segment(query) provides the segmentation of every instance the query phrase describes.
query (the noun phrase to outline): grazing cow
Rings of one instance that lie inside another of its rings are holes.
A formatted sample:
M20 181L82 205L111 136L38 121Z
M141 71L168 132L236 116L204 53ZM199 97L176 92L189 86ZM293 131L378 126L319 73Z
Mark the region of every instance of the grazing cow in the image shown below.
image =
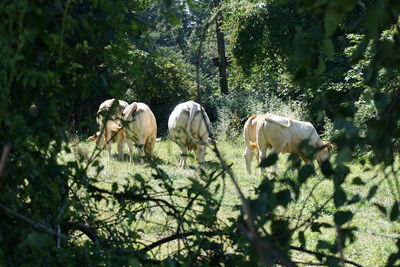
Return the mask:
M256 144L256 130L258 121L264 119L264 115L256 115L252 114L247 120L244 126L244 130L243 131L246 148L243 156L244 156L246 164L246 169L249 174L251 174L251 165L253 156L253 152L256 152L256 157L258 164L259 162L259 157L258 148Z
M110 160L112 156L111 151L111 141L117 141L118 149L118 156L119 160L123 160L123 147L125 138L120 119L122 118L124 109L128 106L127 102L120 100L110 99L105 101L100 105L97 113L96 120L99 130L95 135L91 136L86 140L91 141L96 141L98 146L106 146L109 153Z
M130 154L129 162L132 162L133 153L133 149L134 143L139 149L141 155L145 154L149 160L152 156L156 140L157 131L157 127L156 120L154 115L150 109L145 103L134 102L125 108L123 113L124 119L127 124L124 129L127 143L129 148ZM142 158L140 162L143 162Z
M205 150L209 140L209 135L210 121L203 107L197 103L192 101L188 101L177 105L169 117L168 124L170 135L175 142L179 145L180 151L180 155L179 164L181 168L186 168L186 155L189 150L197 150L197 158L200 164L204 163Z
M298 148L299 144L304 140L308 140L308 144L318 150L314 156L317 160L319 164L326 160L330 157L329 151L332 147L332 145L321 140L315 129L311 123L287 118L272 114L266 114L262 120L258 120L256 130L257 133L256 138L257 146L259 150L259 155L260 161L266 157L266 152L267 148L271 148L273 153L297 153L303 160L308 161L303 151L299 151ZM274 165L274 172L277 173L277 162ZM265 172L265 168L261 168L261 172Z

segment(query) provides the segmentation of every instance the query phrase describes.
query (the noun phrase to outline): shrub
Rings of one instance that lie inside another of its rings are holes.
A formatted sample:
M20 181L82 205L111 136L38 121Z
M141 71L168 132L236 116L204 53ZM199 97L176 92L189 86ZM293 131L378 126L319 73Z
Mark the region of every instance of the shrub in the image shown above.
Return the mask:
M227 95L210 98L208 104L208 111L211 118L216 118L214 125L217 139L224 140L236 137L242 133L243 126L248 117L253 114L260 114L271 113L295 119L304 120L309 120L309 118L304 105L302 102L290 100L286 102L266 90L262 91L259 90L255 91L232 91Z

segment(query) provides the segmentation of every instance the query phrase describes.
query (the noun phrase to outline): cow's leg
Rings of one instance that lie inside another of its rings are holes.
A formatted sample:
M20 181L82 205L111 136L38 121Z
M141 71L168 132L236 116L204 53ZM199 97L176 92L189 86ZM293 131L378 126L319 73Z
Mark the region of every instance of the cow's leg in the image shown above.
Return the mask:
M260 126L260 130L257 126L257 136L256 140L258 149L258 157L260 164L262 161L262 160L266 158L266 153L268 146L266 139L263 135L263 130ZM260 167L260 170L261 174L265 173L265 169L264 167Z
M120 142L120 140L117 144L118 148L118 158L121 162L123 159L123 150L124 142Z
M260 163L259 154L257 150L256 152L256 158L258 165Z
M273 165L273 174L277 175L278 173L278 159ZM274 153L278 156L279 151L281 151L281 149L276 147L272 147L271 152L271 154Z
M157 138L153 137L149 139L146 144L144 149L145 149L144 151L148 159L149 160L150 160L153 154L154 150L155 143Z
M142 136L138 137L137 146L139 150L140 162L140 164L144 164L145 150L145 140Z
M205 160L205 152L206 146L204 145L198 145L197 148L197 158L199 162L200 165L203 165Z
M110 140L110 138L109 134L106 134L105 136L106 146L109 154L109 158L110 160L112 159L111 146L112 140Z
M179 164L181 168L185 168L186 166L187 153L187 149L186 146L181 146L180 149L180 151Z
M245 159L247 173L250 174L251 174L251 166L253 154L251 147L247 146L246 145L246 149L244 155L243 155ZM257 152L257 162L259 158L258 153Z
M133 150L134 144L132 140L128 138L126 139L129 150L129 163L131 163L133 158Z
M259 146L259 159L261 163L262 161L262 160L266 158L266 146ZM260 170L261 174L265 173L265 169L264 167L260 167Z
M117 139L118 153L118 158L121 162L123 160L124 152L123 153L124 143L124 136L122 132L118 133Z

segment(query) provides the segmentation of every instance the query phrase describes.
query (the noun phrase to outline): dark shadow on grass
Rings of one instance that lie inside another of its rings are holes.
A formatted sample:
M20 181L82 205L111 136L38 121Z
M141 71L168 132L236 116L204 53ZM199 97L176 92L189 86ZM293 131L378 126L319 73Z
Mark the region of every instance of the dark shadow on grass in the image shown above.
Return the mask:
M165 165L166 163L164 160L159 157L155 156L153 156L151 160L148 160L146 156L141 156L137 153L134 153L132 159L132 164L141 164L141 159L143 159L144 164L151 163L155 164L156 165ZM112 159L116 161L123 162L129 162L129 155L128 153L124 153L123 156L123 160L120 161L118 158L118 153L115 153L112 155Z

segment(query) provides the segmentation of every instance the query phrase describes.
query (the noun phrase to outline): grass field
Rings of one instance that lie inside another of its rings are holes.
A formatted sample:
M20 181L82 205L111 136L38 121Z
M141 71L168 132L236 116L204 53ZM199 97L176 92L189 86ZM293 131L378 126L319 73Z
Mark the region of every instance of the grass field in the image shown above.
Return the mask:
M400 237L400 227L397 222L393 222L376 208L374 203L378 203L388 209L393 205L394 200L393 187L390 182L399 178L388 172L378 168L371 168L366 164L353 163L349 165L351 172L343 186L344 189L350 197L358 194L363 200L355 205L344 206L354 212L355 216L349 226L357 227L354 243L347 246L344 251L345 258L356 262L364 266L383 266L390 254L396 251L395 238ZM319 222L325 222L333 224L333 215L336 209L332 199L327 198L332 195L333 185L332 181L324 178L318 169L317 174L308 179L301 192L298 201L290 203L286 211L282 209L281 216L290 217L293 227L310 216L316 208L320 209ZM116 161L116 145L113 144L114 159L108 160L108 155L104 150L101 154L101 161L105 167L98 175L93 167L88 173L92 176L97 176L99 183L99 187L110 189L113 183L123 185L136 174L140 174L157 190L157 181L152 181L152 175L155 171L144 164L138 164L138 157L132 165L127 160L127 150L125 146L125 161ZM255 196L255 189L260 185L262 178L257 169L254 156L253 163L253 175L247 175L243 156L244 148L243 141L239 140L235 141L218 143L218 147L226 160L232 167L242 191L248 197ZM170 141L161 141L156 144L155 152L158 166L165 171L175 184L184 186L189 184L190 178L196 179L198 172L195 168L179 169L178 164L178 146ZM142 242L147 243L170 234L170 229L165 214L159 210L147 215L141 225L131 226L143 229ZM237 216L238 211L232 208L240 203L238 195L231 181L226 178L226 188L222 198L222 206L218 216L222 222L227 222L228 218ZM335 239L335 228L321 228L321 233L313 232L309 229L306 230L306 247L315 251L319 238L330 242ZM89 155L94 148L94 143L80 142L73 153L64 157L73 160L77 154ZM290 178L298 175L296 170L288 170L287 155L279 155L279 169L281 176ZM213 152L208 148L206 158L206 168L210 171L218 168L219 162ZM317 262L313 256L293 251L292 258L299 262ZM175 249L174 243L170 243L154 253L160 258ZM379 189L372 199L366 200L371 187L376 184L380 185ZM104 216L111 214L115 208L110 204L104 204ZM366 185L358 185L351 183L355 177L360 177ZM197 166L193 157L189 157L188 165ZM293 240L293 245L299 245L299 240Z

